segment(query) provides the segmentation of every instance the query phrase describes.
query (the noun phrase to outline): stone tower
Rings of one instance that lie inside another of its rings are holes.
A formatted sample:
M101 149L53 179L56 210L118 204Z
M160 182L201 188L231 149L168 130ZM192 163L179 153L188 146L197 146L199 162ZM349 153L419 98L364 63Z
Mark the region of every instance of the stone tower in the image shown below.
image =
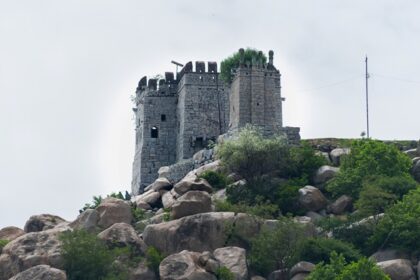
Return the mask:
M263 64L263 62L255 60L251 63L244 64L244 50L240 48L241 61L239 66L236 70L231 86L230 105L230 129L236 129L241 128L247 124L251 124L260 128L266 136L281 132L282 127L282 101L280 87L280 74L273 64L273 51L269 51L269 60L268 64Z
M209 140L215 141L218 136L226 132L229 121L229 116L228 112L229 108L229 88L220 80L216 62L208 62L206 71L204 62L199 61L195 63L195 71L193 71L192 62L187 63L180 73L180 80L178 84L178 96L177 117L178 121L177 138L177 159L179 160L191 158L195 152L207 147Z
M136 141L135 156L133 166L133 180L132 178L133 193L138 193L142 186L142 181L146 184L154 181L158 170L161 166L173 164L176 160L176 155L174 152L176 149L176 134L177 120L176 116L177 100L177 82L174 78L173 73L167 72L165 75L165 80L160 80L158 85L156 79L149 79L148 84L146 76L141 79L137 88L135 101L137 106L134 109L136 117Z
M206 63L199 61L186 63L182 70L174 77L174 73L166 72L165 79L148 79L144 77L140 80L136 92L134 112L136 116L136 146L133 167L132 192L135 195L140 193L158 177L158 169L163 166L171 166L173 178L181 178L195 166L191 158L198 151L206 148L210 140L215 141L218 136L232 130L236 130L248 124L259 126L266 135L271 135L284 132L292 142L300 141L299 128L282 127L282 100L280 90L280 74L273 64L273 52L269 51L269 60L267 64L256 60L245 64L244 57L244 50L240 49L241 61L235 73L231 85L220 81L217 63L213 62Z

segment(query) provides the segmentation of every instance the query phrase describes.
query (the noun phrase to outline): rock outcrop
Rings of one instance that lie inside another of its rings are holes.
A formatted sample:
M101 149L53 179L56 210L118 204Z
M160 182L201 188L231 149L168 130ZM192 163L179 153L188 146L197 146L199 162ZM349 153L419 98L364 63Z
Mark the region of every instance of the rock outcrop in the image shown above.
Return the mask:
M178 253L170 255L163 260L160 265L159 268L160 279L163 280L217 280L216 276L208 272L203 268L198 265L198 260L200 253L185 250Z
M263 221L247 214L240 214L236 215L231 212L211 212L192 215L176 220L146 226L143 235L143 239L148 246L152 246L167 255L179 252L183 250L188 250L197 252L210 251L226 246L226 244L242 247L246 245L245 243L257 234L261 229ZM235 239L229 240L234 231Z
M59 229L52 229L44 231L28 233L17 238L6 245L3 249L2 255L0 255L0 280L6 280L15 275L25 270L37 265L44 264L57 268L62 268L63 264L61 253L61 244L59 240L59 234L65 229L61 228Z
M101 204L96 209L99 214L99 218L98 225L102 228L107 228L112 225L116 223L125 223L130 224L132 220L132 216L131 207L128 203L120 199L112 198L111 197L103 200Z
M327 200L320 190L319 189L312 186L306 186L303 188L299 189L299 203L306 209L310 211L318 211L326 207L327 205Z
M21 229L17 227L12 226L10 227L6 227L1 229L0 232L0 240L4 240L11 241L24 234L26 233Z
M246 250L242 248L236 247L225 247L216 249L213 253L214 257L219 261L220 265L225 267L229 269L234 275L236 280L248 280L248 272L246 256Z
M98 237L103 240L107 243L109 247L120 247L129 246L138 250L136 251L144 255L146 251L146 246L144 242L138 235L132 226L128 224L124 223L117 223L98 234Z
M177 199L177 200L172 206L171 215L173 219L177 219L186 216L200 213L211 212L211 200L210 196L207 192L201 191L189 191Z
M405 259L393 259L395 260L391 260L377 263L377 264L386 274L390 276L391 280L416 280L416 278L412 265L410 261Z
M67 277L64 271L51 267L47 265L38 265L25 270L25 271L18 274L10 279L8 280L67 280Z
M31 232L36 232L54 228L55 227L59 224L65 222L65 220L58 216L47 214L40 214L42 215L37 215L31 216L29 220L26 223L24 227L24 231L28 233Z

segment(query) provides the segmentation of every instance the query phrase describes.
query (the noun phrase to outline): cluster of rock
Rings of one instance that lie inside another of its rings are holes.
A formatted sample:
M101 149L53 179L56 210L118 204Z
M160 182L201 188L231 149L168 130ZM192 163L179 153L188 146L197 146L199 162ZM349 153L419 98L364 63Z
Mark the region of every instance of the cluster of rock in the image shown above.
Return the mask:
M0 252L0 280L12 279L17 280L39 280L43 279L58 280L66 279L59 235L65 231L81 229L94 233L110 246L124 246L129 245L141 255L145 255L148 247L153 246L167 257L160 263L158 275L142 261L130 272L130 280L142 279L149 280L160 279L165 280L186 279L216 279L219 268L226 267L233 273L236 279L244 279L261 280L266 278L253 274L248 267L247 251L250 245L250 240L258 235L263 228L275 228L277 220L265 220L245 213L215 212L214 199L225 199L224 190L215 192L210 184L199 176L207 170L220 170L220 161L210 161L188 173L185 177L174 184L162 174L158 179L146 188L144 193L134 197L129 201L113 198L105 198L96 209L89 209L80 214L75 221L69 222L57 216L45 214L30 217L23 230L15 227L8 227L0 230L0 239L10 241ZM303 186L299 191L299 204L307 211L304 217L296 217L296 221L307 225L306 236L313 236L317 234L313 221L326 216L337 215L352 211L352 198L343 195L334 201L329 201L322 193L325 183L337 174L341 157L349 153L349 149L335 149L323 154L332 164L320 167L314 178L315 186ZM372 257L385 272L394 280L417 280L416 272L420 267L403 254L392 250L376 252ZM315 265L307 262L299 262L289 271L273 271L268 278L272 280L281 279L301 280L307 277ZM149 214L148 218L135 223L132 212L133 204ZM420 158L418 153L411 152L414 164L413 171L420 162ZM234 176L230 176L237 179L234 184L244 184L243 180Z

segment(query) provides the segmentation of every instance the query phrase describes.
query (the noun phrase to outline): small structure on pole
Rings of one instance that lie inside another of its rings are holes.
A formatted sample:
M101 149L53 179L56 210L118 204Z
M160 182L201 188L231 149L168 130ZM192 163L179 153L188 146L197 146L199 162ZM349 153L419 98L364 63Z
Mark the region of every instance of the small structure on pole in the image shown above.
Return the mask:
M367 130L367 138L370 138L369 123L369 103L368 86L368 81L369 77L368 68L368 58L366 55L365 60L365 83L366 101L366 112Z
M181 67L185 66L184 65L180 63L173 60L172 59L171 63L176 65L176 79L178 79L178 66Z

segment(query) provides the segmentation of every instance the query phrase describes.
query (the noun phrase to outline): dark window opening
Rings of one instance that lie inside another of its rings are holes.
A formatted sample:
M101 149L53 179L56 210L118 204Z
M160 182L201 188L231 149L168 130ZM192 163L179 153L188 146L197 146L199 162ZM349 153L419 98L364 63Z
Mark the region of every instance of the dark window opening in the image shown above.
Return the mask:
M161 115L161 120L162 122L166 121L166 115L164 114Z
M151 138L158 138L158 128L154 126L154 127L151 128Z
M198 147L204 147L204 144L203 137L197 137L195 142L195 146Z
M259 106L259 103L257 101L257 106Z

